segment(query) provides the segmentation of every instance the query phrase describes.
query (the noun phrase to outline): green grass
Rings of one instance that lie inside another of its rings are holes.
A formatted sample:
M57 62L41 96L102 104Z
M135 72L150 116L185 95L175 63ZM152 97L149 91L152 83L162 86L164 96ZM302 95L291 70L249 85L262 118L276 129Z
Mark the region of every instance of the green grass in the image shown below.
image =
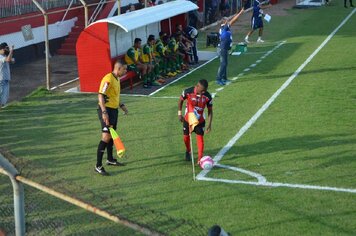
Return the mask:
M193 183L190 164L183 161L184 147L182 139L181 125L177 119L177 101L173 99L122 97L130 112L129 116L119 116L119 131L127 149L127 167L108 167L111 177L105 178L94 174L95 154L100 135L100 127L96 115L97 95L74 95L39 91L19 103L14 103L0 112L0 147L9 150L16 156L12 160L22 167L22 174L44 184L134 221L173 235L200 235L214 224L219 224L234 235L354 235L356 231L356 194L325 191L285 188L273 188L197 181ZM356 102L355 61L356 49L354 45L356 17L355 14L307 66L292 83L222 159L221 163L246 169L262 174L270 181L288 183L330 186L344 188L356 188ZM238 80L221 91L214 100L214 116L212 133L206 136L205 154L213 156L221 149L340 23L350 11L342 8L340 4L332 2L338 6L306 10L290 10L288 16L274 17L272 22L265 27L267 44L249 46L249 52L264 52L273 48L278 41L287 40L285 44ZM39 218L62 225L63 234L96 234L103 229L105 235L134 235L132 231L26 187L30 203L37 203L33 214L28 216L28 221ZM209 89L213 93L217 87L214 82L218 64L216 60L154 96L179 96L183 88L194 85L201 77L211 81ZM229 58L228 75L232 78L258 59L262 54L255 53ZM207 177L252 181L251 177L223 169L215 168ZM0 177L0 200L11 205L11 192L6 178ZM0 212L0 228L12 220L9 212L5 217Z

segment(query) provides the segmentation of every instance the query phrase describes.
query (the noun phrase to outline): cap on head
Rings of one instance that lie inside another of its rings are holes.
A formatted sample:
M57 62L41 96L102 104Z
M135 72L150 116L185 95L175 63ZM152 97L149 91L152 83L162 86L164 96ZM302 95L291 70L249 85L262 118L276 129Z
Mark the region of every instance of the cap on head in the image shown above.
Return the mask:
M8 47L8 44L5 42L4 42L0 44L0 50L4 49Z

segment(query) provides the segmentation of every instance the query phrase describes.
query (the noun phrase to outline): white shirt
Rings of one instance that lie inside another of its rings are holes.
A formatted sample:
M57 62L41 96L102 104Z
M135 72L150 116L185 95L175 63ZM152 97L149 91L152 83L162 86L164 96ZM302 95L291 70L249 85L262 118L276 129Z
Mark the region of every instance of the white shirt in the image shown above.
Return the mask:
M0 55L0 80L9 80L7 81L11 80L10 73L10 69L9 62L6 61L6 56L4 55Z

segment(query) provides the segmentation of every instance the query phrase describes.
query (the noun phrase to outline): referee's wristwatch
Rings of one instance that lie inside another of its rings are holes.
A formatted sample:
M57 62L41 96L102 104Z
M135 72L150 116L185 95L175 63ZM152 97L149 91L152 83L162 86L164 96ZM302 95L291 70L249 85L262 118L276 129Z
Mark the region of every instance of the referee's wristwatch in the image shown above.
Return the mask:
M107 114L107 113L106 109L105 111L102 111L102 114Z

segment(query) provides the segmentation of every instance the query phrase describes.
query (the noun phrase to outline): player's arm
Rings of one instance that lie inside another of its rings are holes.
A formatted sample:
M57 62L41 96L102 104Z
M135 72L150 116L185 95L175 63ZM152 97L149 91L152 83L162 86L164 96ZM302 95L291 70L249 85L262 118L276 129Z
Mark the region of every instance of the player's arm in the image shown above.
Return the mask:
M182 109L184 100L183 100L181 96L178 101L178 117L179 121L183 122L184 120L183 116L182 115Z
M184 101L186 98L186 91L184 90L180 97L178 101L178 117L179 121L183 122L184 120L182 113L182 109Z
M6 62L11 62L12 60L13 52L14 48L13 44L9 49L9 53L5 59Z
M210 107L208 107L208 113L207 124L208 122L207 127L205 133L209 133L211 131L211 127L213 116L213 111L212 106Z
M99 105L101 109L102 113L102 118L106 125L109 125L109 117L106 110L105 103L105 99L104 94L100 93L99 92L98 97Z
M242 14L244 12L244 8L242 8L239 13L235 14L229 22L228 24L231 26L235 23Z

